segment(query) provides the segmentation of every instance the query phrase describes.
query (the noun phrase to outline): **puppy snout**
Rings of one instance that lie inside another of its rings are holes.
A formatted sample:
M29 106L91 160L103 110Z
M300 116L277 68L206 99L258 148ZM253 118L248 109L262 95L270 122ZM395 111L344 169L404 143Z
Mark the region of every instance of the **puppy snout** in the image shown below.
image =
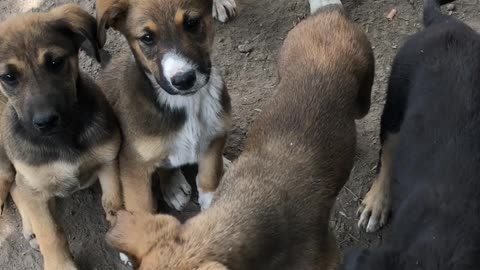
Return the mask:
M39 113L34 116L32 121L35 128L40 131L43 132L47 132L59 126L60 121L60 117L58 113L54 112L42 112L44 113Z
M187 90L191 89L194 85L196 80L196 75L195 70L189 70L189 71L182 73L177 74L171 78L171 82L173 86L179 90Z

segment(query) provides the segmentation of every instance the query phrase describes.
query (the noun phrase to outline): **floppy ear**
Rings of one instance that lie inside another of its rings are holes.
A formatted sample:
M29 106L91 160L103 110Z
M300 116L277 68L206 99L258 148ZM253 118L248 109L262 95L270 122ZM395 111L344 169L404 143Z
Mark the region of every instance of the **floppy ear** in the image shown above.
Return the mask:
M171 216L165 215L154 215L142 213L132 213L122 210L117 213L117 216L113 226L106 235L106 241L113 247L134 257L140 264L141 261L147 254L159 241L168 237L171 237L177 234L180 223L178 220Z
M106 30L110 27L118 29L120 21L125 18L125 15L128 10L129 6L129 0L97 0L96 5L97 32L97 38L99 42L100 48L104 46L106 41Z
M209 262L201 265L197 270L230 270L225 266L217 262Z
M71 35L77 49L77 51L85 40L89 41L94 49L96 59L100 62L100 58L99 49L96 38L96 19L76 4L66 4L52 10L46 15L51 18L47 18L50 22L52 27L56 30L66 34Z

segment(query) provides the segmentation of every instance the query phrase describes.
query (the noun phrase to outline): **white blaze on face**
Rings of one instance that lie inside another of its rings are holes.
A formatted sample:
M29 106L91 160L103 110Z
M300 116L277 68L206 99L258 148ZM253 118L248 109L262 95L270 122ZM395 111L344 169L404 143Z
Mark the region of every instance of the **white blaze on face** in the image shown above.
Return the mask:
M175 53L170 52L165 54L162 60L162 64L163 74L166 80L171 84L171 79L173 76L182 74L192 70L195 70L195 66L190 63L187 59Z

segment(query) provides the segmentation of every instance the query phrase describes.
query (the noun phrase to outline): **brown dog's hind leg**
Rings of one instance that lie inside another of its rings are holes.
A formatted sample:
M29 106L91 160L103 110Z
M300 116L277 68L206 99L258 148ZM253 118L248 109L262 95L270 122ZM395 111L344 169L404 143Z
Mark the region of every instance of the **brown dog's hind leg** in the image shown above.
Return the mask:
M390 211L390 201L392 170L392 162L398 140L398 134L387 134L386 138L381 150L381 163L380 172L374 181L371 188L365 197L357 213L360 217L358 224L359 228L363 228L368 232L375 232L386 224Z
M218 186L224 170L223 151L225 144L226 140L226 136L215 139L212 141L208 149L204 155L200 157L199 162L199 166L197 178L197 186L199 194L199 203L202 210L209 208L213 198L214 193Z
M25 188L14 184L11 190L12 197L18 208L23 212L22 217L26 216L31 223L33 231L41 252L44 258L44 270L75 270L77 269L73 261L72 257L68 248L68 244L64 235L60 227L56 224L53 216L50 210L50 206L49 199L33 194Z
M120 160L120 176L124 198L124 202L126 210L134 212L145 212L153 214L156 212L156 203L153 196L151 185L151 180L153 168L148 168L146 164L136 163L132 162L121 157Z
M122 208L123 204L121 190L121 186L119 173L118 162L117 160L105 165L99 170L98 175L99 180L102 190L102 204L106 214L106 219L111 223L118 210Z

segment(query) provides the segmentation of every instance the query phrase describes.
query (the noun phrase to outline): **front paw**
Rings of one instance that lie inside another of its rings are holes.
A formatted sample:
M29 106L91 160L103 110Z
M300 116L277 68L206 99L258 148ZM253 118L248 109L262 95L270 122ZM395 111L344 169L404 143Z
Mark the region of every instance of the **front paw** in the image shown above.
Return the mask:
M114 196L108 197L104 195L102 198L102 203L104 210L106 214L106 218L111 224L116 216L116 214L119 210L123 209L123 203L120 197L118 196Z
M220 21L220 22L224 23L231 18L235 17L236 15L236 4L235 0L214 0L213 3L213 17Z
M191 195L192 191L191 187L180 170L176 170L170 179L160 179L160 182L162 194L165 201L170 207L176 209L174 210L180 211L184 209L187 205L190 200Z

